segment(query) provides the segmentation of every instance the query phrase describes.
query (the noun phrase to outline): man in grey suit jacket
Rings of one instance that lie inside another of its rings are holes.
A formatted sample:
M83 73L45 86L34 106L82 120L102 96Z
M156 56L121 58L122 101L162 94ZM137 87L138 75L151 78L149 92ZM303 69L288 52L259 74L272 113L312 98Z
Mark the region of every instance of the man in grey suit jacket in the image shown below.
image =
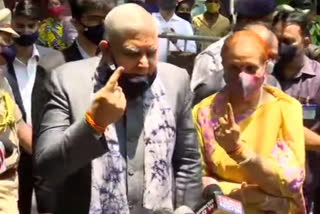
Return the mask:
M48 87L50 99L45 108L35 149L35 165L42 176L57 184L58 194L56 213L75 213L79 214L96 213L131 213L135 214L150 213L160 209L168 209L172 210L181 205L193 207L199 202L202 188L200 156L197 139L191 115L191 92L189 88L189 78L186 71L173 65L157 62L157 53L158 35L156 25L150 14L137 4L125 4L115 8L106 16L105 25L108 33L99 46L103 56L65 64L52 72L51 83Z

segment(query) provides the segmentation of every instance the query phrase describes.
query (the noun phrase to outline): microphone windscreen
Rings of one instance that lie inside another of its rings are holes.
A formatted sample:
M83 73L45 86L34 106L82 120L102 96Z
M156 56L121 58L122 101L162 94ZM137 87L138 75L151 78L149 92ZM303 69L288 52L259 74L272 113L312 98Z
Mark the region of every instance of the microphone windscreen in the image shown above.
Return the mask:
M174 211L174 214L195 214L189 207L185 206L182 206L180 207Z
M209 185L204 189L202 194L204 199L208 199L207 200L214 198L217 195L223 195L223 193L220 187L216 184L211 184Z

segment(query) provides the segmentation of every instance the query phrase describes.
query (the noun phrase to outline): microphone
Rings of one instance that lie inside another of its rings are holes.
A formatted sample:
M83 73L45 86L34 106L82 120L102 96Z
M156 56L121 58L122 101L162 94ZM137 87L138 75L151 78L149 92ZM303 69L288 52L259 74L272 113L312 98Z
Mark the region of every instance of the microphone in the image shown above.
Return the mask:
M197 209L196 214L222 214L220 213L227 214L244 214L244 209L241 202L228 197L223 195L223 194L219 186L215 184L211 184L204 189L203 194L203 198L208 201L204 203Z
M175 214L195 214L189 207L185 206L181 206L175 210L174 213Z

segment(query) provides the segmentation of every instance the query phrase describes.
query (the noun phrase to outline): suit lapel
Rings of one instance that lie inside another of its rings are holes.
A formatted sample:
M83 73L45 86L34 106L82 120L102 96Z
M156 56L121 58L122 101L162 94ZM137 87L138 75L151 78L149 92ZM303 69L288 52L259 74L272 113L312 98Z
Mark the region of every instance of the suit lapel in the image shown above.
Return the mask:
M32 97L31 114L34 131L37 131L38 126L40 122L42 111L46 102L48 101L48 97L49 97L45 89L45 83L47 75L48 75L43 67L37 65L37 69L36 76L32 92Z
M20 109L22 113L23 119L26 120L26 113L24 108L22 99L19 88L15 72L13 64L8 64L7 69L8 67L6 74L5 72L5 77L6 77L12 90L16 103Z
M80 52L76 42L72 42L74 43L68 48L63 51L63 54L65 58L65 61L68 62L80 60L84 59L83 58Z

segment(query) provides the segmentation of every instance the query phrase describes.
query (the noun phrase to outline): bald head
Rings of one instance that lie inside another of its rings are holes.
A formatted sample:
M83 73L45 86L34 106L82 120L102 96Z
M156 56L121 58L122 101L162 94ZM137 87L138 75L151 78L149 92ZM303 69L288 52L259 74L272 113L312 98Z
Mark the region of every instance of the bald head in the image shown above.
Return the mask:
M145 9L138 5L129 3L130 4L124 4L116 7L108 13L105 19L104 23L106 31L105 39L112 43L112 41L117 40L120 38L128 37L132 37L139 33L143 32L144 36L157 36L157 27L155 22L151 14L146 11Z
M265 42L269 47L269 51L270 57L275 58L278 56L279 46L279 42L275 34L266 26L262 24L256 23L254 24L250 24L244 27L244 30L247 30L252 31L259 35Z

